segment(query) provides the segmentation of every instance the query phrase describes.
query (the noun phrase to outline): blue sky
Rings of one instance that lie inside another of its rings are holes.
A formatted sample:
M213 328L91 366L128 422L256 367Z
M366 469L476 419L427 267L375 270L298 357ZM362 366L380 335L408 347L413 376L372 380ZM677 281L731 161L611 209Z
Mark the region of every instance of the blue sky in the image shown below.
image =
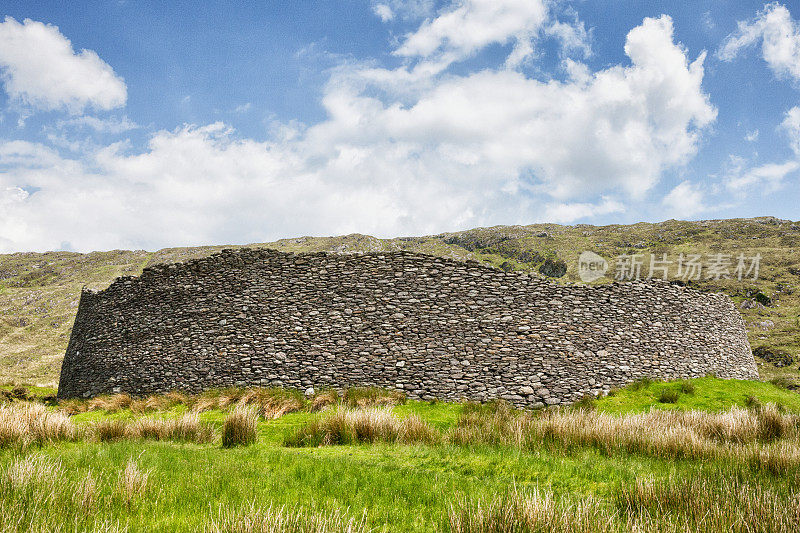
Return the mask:
M383 237L437 233L481 226L543 222L602 224L772 215L796 220L800 188L800 4L751 2L577 2L534 0L411 0L336 1L318 2L265 2L252 6L191 2L22 2L5 4L0 34L0 252L61 249L78 250L259 242L285 237L359 232Z

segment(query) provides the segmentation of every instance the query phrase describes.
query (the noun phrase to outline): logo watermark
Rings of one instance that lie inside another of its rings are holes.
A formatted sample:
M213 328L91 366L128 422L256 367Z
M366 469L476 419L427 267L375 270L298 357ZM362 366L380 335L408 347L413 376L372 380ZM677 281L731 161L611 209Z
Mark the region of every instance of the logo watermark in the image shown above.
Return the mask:
M759 253L751 256L743 253L735 254L718 253L704 254L681 253L676 256L665 254L651 254L625 254L614 257L614 269L608 274L616 280L625 281L660 278L664 280L673 279L688 281L731 279L743 280L747 279L758 280L761 257ZM609 263L602 256L590 251L585 251L580 254L578 261L578 273L581 280L585 282L595 281L603 277L609 269Z
M579 255L578 273L581 280L588 283L594 281L603 277L608 269L608 263L602 256L590 251L584 251Z

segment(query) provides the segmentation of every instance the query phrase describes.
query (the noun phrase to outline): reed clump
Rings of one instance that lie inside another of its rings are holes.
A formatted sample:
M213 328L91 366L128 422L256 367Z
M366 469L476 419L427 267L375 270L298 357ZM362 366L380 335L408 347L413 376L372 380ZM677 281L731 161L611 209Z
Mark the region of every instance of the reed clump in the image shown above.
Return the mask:
M355 409L340 407L335 410L310 422L291 435L286 437L285 442L286 446L307 446L336 445L383 442L390 443L434 443L441 440L440 433L414 415L404 418L399 418L387 407L378 407Z
M228 414L224 422L222 433L222 445L225 449L237 446L246 446L256 443L257 436L258 409L254 406L250 406L240 403Z
M102 420L92 425L87 429L87 433L95 439L101 442L105 442L126 439L143 439L165 441L178 441L200 443L208 443L214 439L214 432L211 426L201 422L197 413L187 413L177 418L142 418L131 420L118 419Z

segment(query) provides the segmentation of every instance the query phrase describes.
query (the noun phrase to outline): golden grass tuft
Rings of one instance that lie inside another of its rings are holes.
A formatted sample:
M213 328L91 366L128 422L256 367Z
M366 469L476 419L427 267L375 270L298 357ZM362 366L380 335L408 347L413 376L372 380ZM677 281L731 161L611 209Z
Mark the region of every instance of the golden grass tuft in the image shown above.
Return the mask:
M385 407L377 407L358 409L341 407L310 422L285 439L285 444L289 446L311 446L385 442L414 443L418 442L433 443L440 441L440 433L414 415L401 419L392 413L391 408Z
M63 413L50 410L42 404L25 402L19 402L0 406L0 448L16 446L22 448L32 445L39 445L64 440L75 440L78 436L78 431L68 416Z
M103 395L90 399L87 403L87 411L95 411L102 410L110 413L114 413L130 407L134 400L131 396L125 393L118 393L120 394L107 395Z
M340 397L337 391L333 389L325 389L316 392L310 400L310 408L312 412L318 412L331 406L338 404L340 400Z
M236 446L246 446L256 443L257 436L258 409L254 406L250 406L240 403L228 414L223 424L222 441L223 448L230 448Z
M239 403L246 405L252 405L257 407L262 417L266 419L276 419L288 413L300 411L305 408L306 402L302 394L297 391L287 389L251 388L244 393L239 400Z
M135 420L126 429L126 436L130 438L181 441L200 443L206 443L214 440L214 432L210 425L201 423L197 413L187 413L177 418L143 418Z
M140 439L181 441L200 443L206 443L214 440L214 433L211 426L200 422L198 413L187 413L177 418L141 418L133 420L116 419L112 420L102 420L89 427L88 433L101 442L105 442L126 439Z
M89 426L87 433L92 436L97 440L101 442L108 442L125 439L126 431L128 423L124 420L120 419L112 419L110 420L101 420Z

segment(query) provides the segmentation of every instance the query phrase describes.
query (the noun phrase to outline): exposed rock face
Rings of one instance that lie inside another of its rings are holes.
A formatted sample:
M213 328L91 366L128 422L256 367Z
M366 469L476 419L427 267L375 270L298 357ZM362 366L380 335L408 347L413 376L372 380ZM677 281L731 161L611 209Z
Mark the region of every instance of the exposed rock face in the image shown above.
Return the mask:
M700 376L710 373L729 378L756 378L758 374L741 317L729 298L656 281L593 286L564 285L480 265L403 252L344 255L319 253L289 254L267 250L239 250L181 264L147 268L140 277L122 277L102 292L84 291L61 372L58 396L65 399L122 391L138 395L179 389L189 391L233 385L285 386L299 389L372 385L402 390L411 398L469 399L480 400L503 397L522 407L565 403L642 377L671 378Z

